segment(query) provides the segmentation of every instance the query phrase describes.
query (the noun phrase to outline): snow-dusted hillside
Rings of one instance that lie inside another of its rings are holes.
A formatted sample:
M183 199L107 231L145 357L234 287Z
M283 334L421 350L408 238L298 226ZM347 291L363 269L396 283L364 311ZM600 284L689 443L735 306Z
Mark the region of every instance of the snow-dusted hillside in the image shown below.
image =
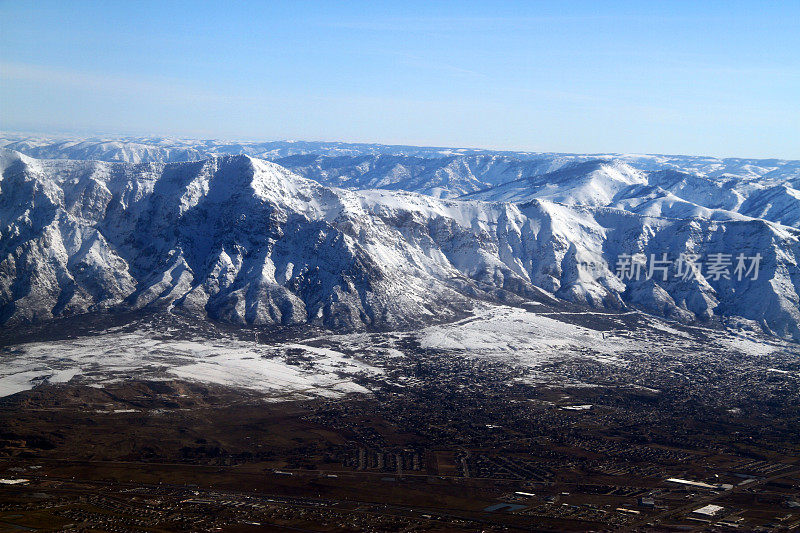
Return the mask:
M604 207L631 188L652 186L645 172L624 163L603 164L580 179L556 182L557 188L577 184L582 206L561 196L515 203L441 199L404 191L373 190L355 191L325 187L269 162L247 156L223 156L195 162L137 164L36 159L2 149L0 192L0 321L21 323L92 310L169 307L233 323L292 324L310 323L341 330L405 327L453 318L469 310L477 299L513 302L559 298L591 307L621 309L631 305L681 321L739 316L782 336L800 339L798 232L791 228L742 216L681 218ZM618 259L632 254L741 253L762 256L758 280L705 276L621 280L614 272ZM679 192L681 180L668 176L661 182Z
M273 161L300 175L325 185L358 190L375 188L410 191L445 198L469 197L483 200L521 202L536 198L547 199L571 205L602 205L654 216L685 217L695 216L718 219L753 217L798 227L800 207L800 161L659 155L605 154L562 154L417 147L325 142L236 142L155 138L113 139L67 139L14 135L0 136L0 145L33 157L135 163L161 163L202 160L214 156L242 154Z
M197 159L195 155L200 154L204 157L224 155L247 155L268 159L284 158L295 155L318 154L333 157L350 157L396 155L434 158L465 155L494 154L491 150L445 148L336 142L286 141L253 142L144 137L106 138L84 138L15 134L0 134L0 146L18 151L34 157L61 159L88 159L111 162L177 162Z
M800 192L792 186L793 180L775 180L766 174L757 178L736 177L726 174L714 177L689 173L682 170L642 170L621 158L592 160L568 164L553 172L525 177L465 195L464 198L492 201L524 202L536 199L546 199L570 205L605 206L649 216L676 218L698 218L718 220L740 220L758 218L796 227L800 221Z
M562 158L539 157L531 160L502 154L437 154L417 155L389 154L354 156L334 156L311 154L304 154L279 158L274 161L301 175L327 185L355 189L376 188L417 192L437 197L451 198L483 190L489 187L506 183L530 175L544 173L563 164Z
M70 159L88 159L112 162L180 162L222 155L246 155L271 160L310 155L315 157L284 161L284 167L308 168L309 177L316 179L316 173L353 176L363 172L352 168L366 162L366 168L380 166L388 169L386 155L431 160L419 167L428 173L436 164L446 168L455 159L462 160L478 179L486 184L494 185L519 178L551 172L570 164L601 160L617 160L641 171L673 170L714 179L732 178L775 185L781 183L800 184L800 161L772 159L722 158L699 156L634 154L582 154L502 151L467 148L424 147L336 142L280 141L254 142L146 137L124 138L79 138L0 133L0 146L39 158Z

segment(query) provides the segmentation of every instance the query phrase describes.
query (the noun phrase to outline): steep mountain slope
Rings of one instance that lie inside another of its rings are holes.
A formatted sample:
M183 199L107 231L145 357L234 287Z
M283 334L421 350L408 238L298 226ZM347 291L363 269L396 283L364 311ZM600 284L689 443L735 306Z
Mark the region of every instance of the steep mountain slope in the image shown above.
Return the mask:
M642 172L619 165L581 181L587 204L594 197L598 206L569 206L538 199L517 203L447 200L401 191L351 191L325 187L269 162L244 156L224 156L196 162L131 164L78 161L36 160L8 150L0 151L0 320L5 323L27 322L92 310L166 306L234 323L287 324L312 323L339 330L406 327L451 318L469 310L476 298L510 302L555 297L594 307L619 309L632 305L679 320L708 320L720 316L744 317L779 335L800 339L798 300L798 231L759 220L665 219L601 207L607 200L600 192L642 186ZM612 273L620 256L639 254L683 253L759 253L764 257L757 280L718 279L702 274L692 278L621 279Z
M800 227L800 191L787 185L779 185L758 190L746 198L739 207L739 212L752 217L775 221L788 226Z
M2 201L2 261L0 268L3 320L29 320L121 304L137 308L149 305L175 305L192 310L205 311L212 317L235 322L292 324L312 320L333 328L352 328L374 323L397 326L432 316L438 296L468 308L467 302L446 288L432 283L431 276L409 264L377 263L371 253L394 251L381 249L393 240L368 225L356 201L294 176L274 164L238 156L174 165L147 165L139 167L103 163L43 162L5 153L3 162Z

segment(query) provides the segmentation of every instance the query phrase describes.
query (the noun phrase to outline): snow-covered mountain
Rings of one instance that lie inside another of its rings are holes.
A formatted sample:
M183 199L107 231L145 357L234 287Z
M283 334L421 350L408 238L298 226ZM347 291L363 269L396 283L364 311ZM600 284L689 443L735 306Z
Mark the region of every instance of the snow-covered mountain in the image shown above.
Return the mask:
M742 220L750 218L759 218L797 228L800 214L800 190L794 189L792 180L780 180L776 185L773 178L762 177L749 179L723 174L717 177L693 174L680 170L640 170L622 159L599 159L567 164L555 171L539 175L533 175L464 195L465 198L493 201L524 202L536 199L546 199L570 205L606 206L644 215L674 218L699 218L719 220Z
M445 167L455 158L478 158L487 156L504 159L503 164L520 166L520 172L511 172L498 181L480 178L482 171L477 172L478 179L489 184L496 184L518 178L555 171L566 165L594 160L618 160L642 171L674 170L715 179L729 177L749 181L756 180L774 185L781 183L800 184L800 161L773 159L723 158L702 156L635 154L582 154L506 151L466 148L425 147L335 142L287 141L254 142L143 137L111 138L82 138L0 133L0 146L38 158L65 159L88 159L112 162L177 162L203 159L212 156L241 154L269 160L281 159L299 155L319 156L318 168L329 173L333 166L344 172L358 164L354 158L377 158L381 156L399 156L434 160L439 159ZM299 159L297 167L309 166L313 160ZM487 165L493 175L497 175L496 165ZM471 162L470 169L481 165ZM285 162L287 167L295 163ZM336 162L329 158L340 158Z
M585 162L579 178L568 177L573 168L545 189L550 199L526 197L521 201L448 200L401 190L348 190L329 187L299 176L274 163L247 156L220 156L194 162L141 164L35 159L10 150L2 150L0 192L0 321L11 325L93 310L168 307L236 323L269 324L315 324L338 330L405 327L456 317L478 300L517 302L558 298L590 307L620 309L632 306L682 321L740 317L781 336L800 339L798 230L735 213L743 205L735 194L708 197L725 216L682 218L655 214L637 204L620 204L634 189L656 190L675 195L697 186L696 176L640 170L624 162ZM626 279L613 273L619 259L636 254L741 254L762 255L758 280L715 277L704 272L692 277ZM768 198L751 209L765 209ZM720 179L703 178L711 185Z
M31 136L8 135L0 138L0 145L37 158L70 159L136 163L149 162L160 163L202 160L213 156L242 154L273 161L300 175L325 185L357 190L377 188L415 192L445 198L469 197L478 199L523 202L536 198L553 200L571 205L603 205L651 215L676 217L737 218L730 213L769 220L796 227L799 223L800 161L682 156L613 154L563 154L418 147L325 142L235 142L154 138L114 139L62 139Z
M350 157L392 155L412 156L433 158L452 156L496 154L494 151L479 149L462 149L336 142L290 141L277 141L255 142L185 139L153 137L99 138L81 138L16 134L0 134L0 146L18 151L34 157L60 159L88 159L112 162L180 162L220 155L247 155L268 159L284 158L294 155L321 154L331 157ZM526 153L516 152L513 154L522 155Z

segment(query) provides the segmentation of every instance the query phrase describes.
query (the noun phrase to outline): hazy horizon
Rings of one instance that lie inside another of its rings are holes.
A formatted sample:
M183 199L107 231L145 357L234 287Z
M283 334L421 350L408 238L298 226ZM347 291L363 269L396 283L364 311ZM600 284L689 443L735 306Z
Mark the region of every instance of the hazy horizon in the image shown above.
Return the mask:
M501 148L482 146L446 145L397 143L374 141L355 141L343 139L268 138L227 136L223 137L207 137L172 135L153 133L132 133L64 131L43 131L7 129L0 131L0 135L13 136L25 138L50 138L64 140L100 140L119 141L168 139L189 142L213 141L223 143L329 143L333 144L391 146L428 149L457 150L466 150L515 153L581 155L624 155L694 157L707 157L721 159L768 160L798 161L800 158L786 158L757 155L735 155L700 153L682 153L615 151L588 152L541 150L530 150L523 148Z

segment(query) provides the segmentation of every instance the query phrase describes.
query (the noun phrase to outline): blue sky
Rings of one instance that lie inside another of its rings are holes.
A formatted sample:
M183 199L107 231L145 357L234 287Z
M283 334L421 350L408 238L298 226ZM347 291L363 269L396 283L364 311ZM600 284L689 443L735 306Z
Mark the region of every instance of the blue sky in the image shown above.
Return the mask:
M0 129L51 132L166 135L251 140L297 139L332 140L577 152L651 152L800 159L800 2L417 2L166 2L14 2L0 0Z

